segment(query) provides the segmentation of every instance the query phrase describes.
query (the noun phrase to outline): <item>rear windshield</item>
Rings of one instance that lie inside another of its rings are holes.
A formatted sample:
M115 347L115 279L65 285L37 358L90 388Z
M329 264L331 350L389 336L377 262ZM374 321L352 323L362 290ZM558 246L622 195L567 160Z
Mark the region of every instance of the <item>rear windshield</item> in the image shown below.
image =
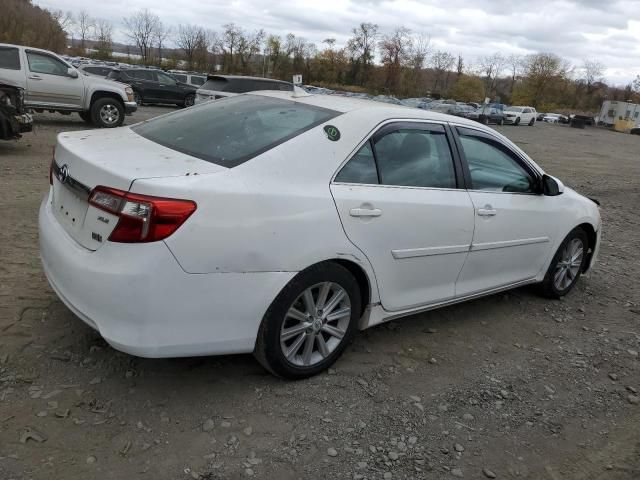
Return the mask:
M227 80L221 79L208 79L202 86L203 89L213 91L217 91L224 92L228 84Z
M133 131L147 139L174 150L226 167L234 167L297 136L306 131L337 116L339 112L282 99L251 95L241 95L202 104L149 120L133 127Z

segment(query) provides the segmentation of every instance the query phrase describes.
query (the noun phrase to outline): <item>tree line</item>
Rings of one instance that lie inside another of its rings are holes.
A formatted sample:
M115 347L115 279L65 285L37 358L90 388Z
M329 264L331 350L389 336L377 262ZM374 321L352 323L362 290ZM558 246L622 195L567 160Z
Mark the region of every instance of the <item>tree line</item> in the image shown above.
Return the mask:
M231 22L215 30L191 24L168 26L152 11L144 9L123 18L123 34L128 38L137 57L132 63L216 73L255 75L290 80L293 74L302 74L305 82L335 88L406 97L444 97L464 101L482 101L487 98L505 103L531 105L542 111L566 109L588 111L597 110L604 99L640 101L640 76L624 87L609 86L604 81L605 65L594 59L585 59L580 65L574 65L555 54L544 52L526 55L505 55L499 52L489 53L471 61L432 44L429 35L400 27L385 33L374 23L362 23L352 29L345 46L337 46L336 39L330 37L317 44L292 33L282 36L268 33L261 29L250 31ZM20 17L22 27L17 29L15 21L0 16L0 27L13 25L13 29L0 28L5 42L17 37L21 43L64 51L64 40L59 39L66 34L74 40L74 55L89 55L103 59L112 59L114 27L109 21L93 18L84 10L75 15L54 11L50 12L31 5L29 0L0 0L0 4L13 3L30 7L36 14ZM35 28L43 15L51 26ZM37 33L20 35L20 31Z

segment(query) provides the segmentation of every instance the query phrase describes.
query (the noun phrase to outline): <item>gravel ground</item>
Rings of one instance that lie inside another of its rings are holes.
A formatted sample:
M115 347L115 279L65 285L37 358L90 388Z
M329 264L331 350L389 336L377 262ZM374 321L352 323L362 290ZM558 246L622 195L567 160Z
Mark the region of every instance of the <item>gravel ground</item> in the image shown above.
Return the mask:
M16 142L0 142L0 200L5 221L0 237L0 479L233 479L237 478L426 479L468 478L581 479L640 479L640 297L639 284L640 138L592 128L581 130L543 124L500 128L547 170L581 192L601 200L605 234L598 265L564 301L549 301L538 296L535 288L525 288L393 322L362 332L332 370L309 380L289 384L266 374L250 355L151 361L116 352L61 304L47 284L38 259L37 210L45 191L52 146L57 132L85 128L77 116L38 115L35 132ZM171 109L143 106L133 119L149 118Z

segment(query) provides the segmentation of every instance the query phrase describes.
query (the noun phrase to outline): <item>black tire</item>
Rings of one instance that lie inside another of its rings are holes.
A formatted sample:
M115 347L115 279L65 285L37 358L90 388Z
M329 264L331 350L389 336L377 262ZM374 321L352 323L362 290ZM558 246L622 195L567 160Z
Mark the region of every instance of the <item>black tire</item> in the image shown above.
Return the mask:
M121 126L124 122L125 114L124 106L120 101L113 98L100 98L91 105L91 117L95 126L102 128L112 128Z
M528 126L534 126L535 122L536 121L532 118L528 124Z
M133 98L134 96L134 101L136 102L138 106L142 106L143 104L143 99L142 95L137 91L134 91Z
M333 262L323 262L310 267L297 274L284 288L273 301L264 316L258 333L254 355L264 368L277 376L291 380L307 378L322 372L330 366L337 360L354 336L361 313L361 298L359 286L352 274L345 268ZM286 320L286 314L305 290L324 282L331 282L341 287L348 295L351 308L348 326L339 343L331 353L322 360L310 366L295 365L288 360L282 350L280 337L283 324Z
M484 117L482 121L483 124L485 125L489 125L489 119L488 117Z
M518 126L520 123L520 117L517 117L514 123L515 126Z
M182 106L186 108L194 105L195 101L195 94L187 94L185 98Z
M90 125L93 125L93 120L90 112L79 112L79 115L84 122Z
M564 296L570 292L574 287L579 279L584 269L588 256L588 238L586 233L583 229L578 227L571 231L564 240L558 249L552 260L541 285L543 294L549 298L559 298ZM564 286L559 286L556 281L555 277L560 267L558 266L566 249L574 240L582 242L582 256L579 267L576 274L568 285Z

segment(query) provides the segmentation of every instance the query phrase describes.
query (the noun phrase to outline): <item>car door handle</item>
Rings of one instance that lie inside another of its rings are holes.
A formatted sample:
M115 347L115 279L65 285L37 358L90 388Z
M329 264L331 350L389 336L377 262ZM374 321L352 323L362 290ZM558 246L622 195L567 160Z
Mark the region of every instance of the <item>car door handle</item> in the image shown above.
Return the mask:
M43 78L37 75L31 75L30 74L29 79L37 80L41 80Z
M349 212L351 217L378 217L382 215L382 211L379 209L373 208L375 209L363 208L352 208Z
M477 211L478 216L482 216L486 217L495 216L498 212L489 205L485 205L485 207L483 208L479 208Z

